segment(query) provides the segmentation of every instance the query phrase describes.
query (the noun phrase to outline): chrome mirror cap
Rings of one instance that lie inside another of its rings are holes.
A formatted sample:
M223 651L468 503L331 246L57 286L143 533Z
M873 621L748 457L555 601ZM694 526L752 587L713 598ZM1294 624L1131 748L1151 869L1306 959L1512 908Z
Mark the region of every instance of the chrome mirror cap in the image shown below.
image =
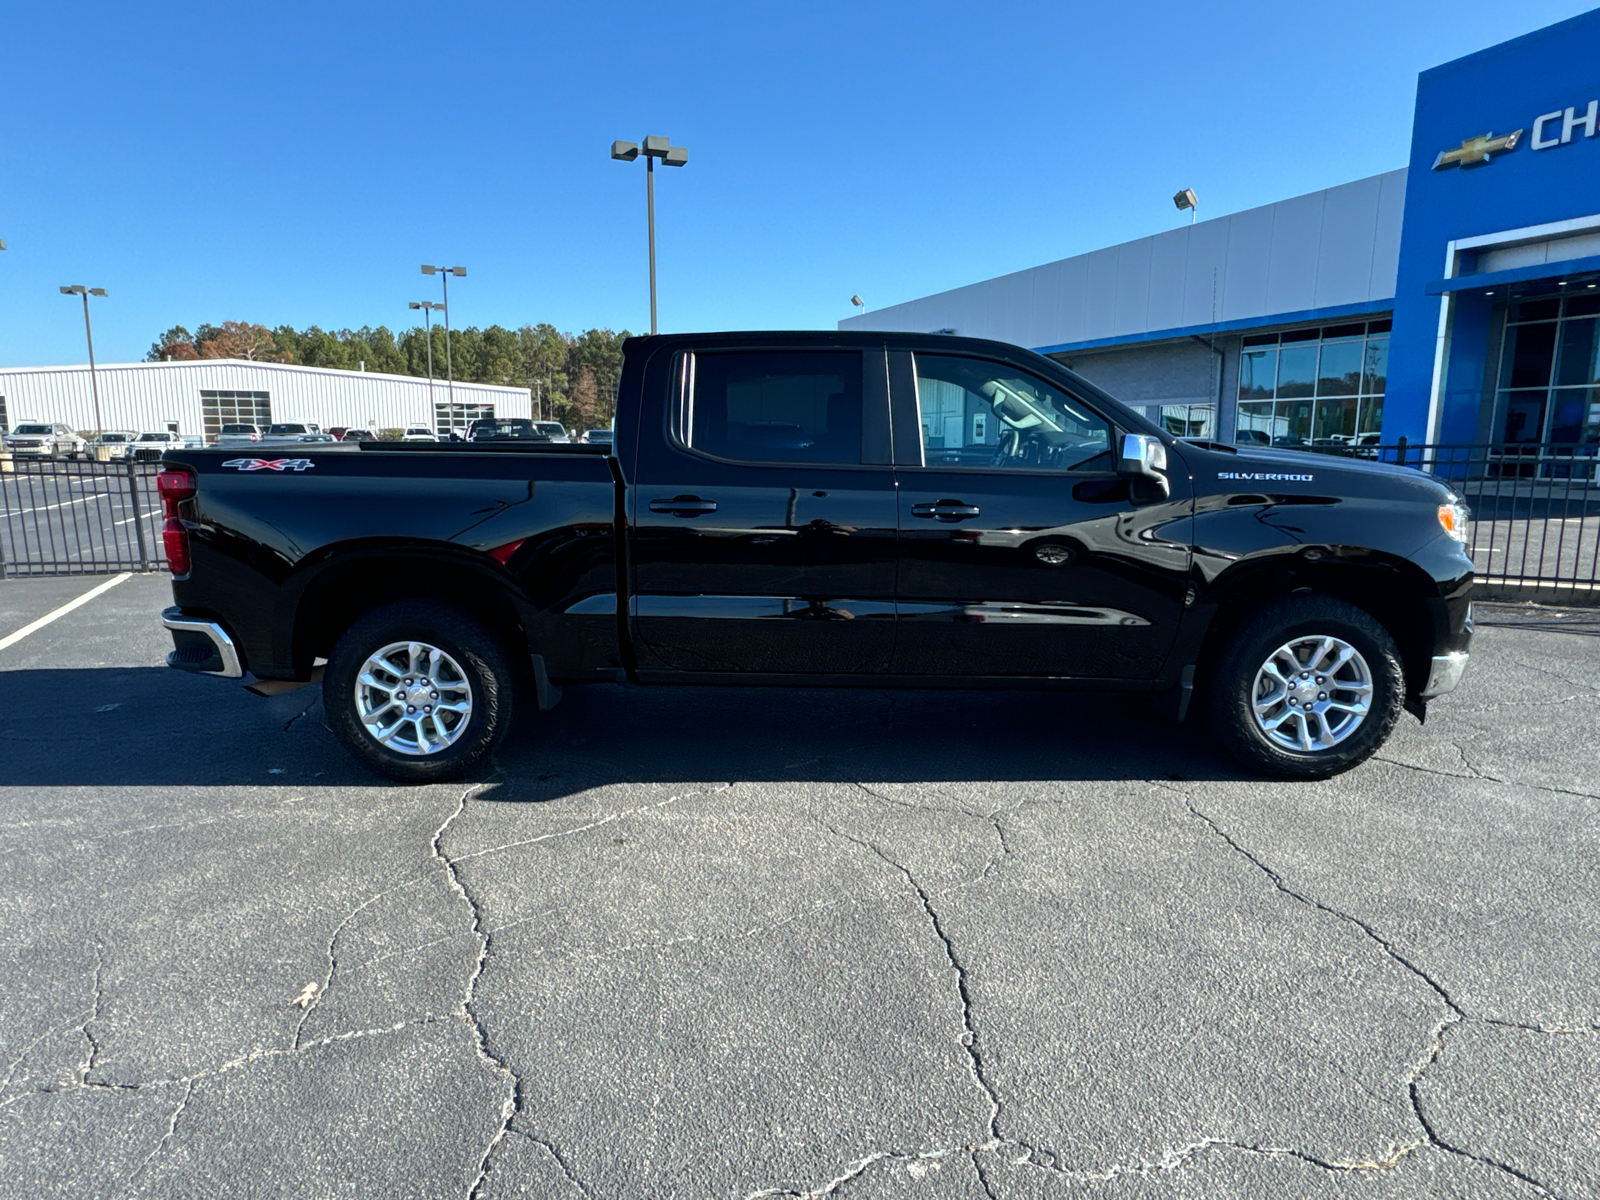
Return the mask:
M1153 435L1137 434L1125 434L1122 439L1118 465L1118 472L1125 475L1139 475L1149 478L1157 484L1164 498L1170 495L1170 484L1164 473L1167 467L1167 451L1163 442Z

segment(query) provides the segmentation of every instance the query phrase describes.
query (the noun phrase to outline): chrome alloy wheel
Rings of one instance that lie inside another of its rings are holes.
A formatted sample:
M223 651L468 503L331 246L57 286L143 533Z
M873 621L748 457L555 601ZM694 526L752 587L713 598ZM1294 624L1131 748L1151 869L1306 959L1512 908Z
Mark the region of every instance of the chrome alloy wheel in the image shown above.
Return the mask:
M1328 750L1349 738L1363 723L1369 711L1373 690L1372 674L1364 657L1351 644L1331 636L1308 634L1275 649L1256 674L1252 692L1252 708L1256 724L1271 742L1287 750L1306 753Z
M435 755L455 743L471 722L473 691L463 669L450 655L436 647L418 641L394 642L373 653L362 666L354 689L358 718L372 738L391 750L411 756Z

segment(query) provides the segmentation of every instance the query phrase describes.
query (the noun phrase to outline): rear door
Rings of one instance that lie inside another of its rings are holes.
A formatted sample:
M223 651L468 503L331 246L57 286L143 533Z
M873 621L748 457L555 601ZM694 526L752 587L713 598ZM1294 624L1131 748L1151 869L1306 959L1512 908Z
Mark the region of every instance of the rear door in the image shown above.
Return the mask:
M899 633L892 671L908 675L1153 679L1174 641L1187 582L1191 519L1188 481L1174 471L1171 499L1115 473L1113 450L1119 431L1109 418L1063 386L1014 363L972 355L891 351L900 530Z
M646 373L644 386L667 394L645 397L631 505L632 618L642 674L654 670L718 674L876 674L888 670L895 638L894 597L897 510L891 457L884 349L722 343L663 352Z

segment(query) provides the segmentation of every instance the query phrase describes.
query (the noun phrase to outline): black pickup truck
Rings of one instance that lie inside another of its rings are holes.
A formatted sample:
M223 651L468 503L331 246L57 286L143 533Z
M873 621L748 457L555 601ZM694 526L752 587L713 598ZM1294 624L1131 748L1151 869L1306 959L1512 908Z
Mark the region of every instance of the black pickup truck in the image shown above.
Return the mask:
M791 332L656 336L626 342L613 446L508 442L449 445L378 443L243 455L236 450L169 450L160 479L175 605L165 611L175 669L266 681L321 681L329 722L352 753L379 773L414 782L457 777L498 745L523 699L548 709L564 686L593 682L1093 690L1152 694L1176 717L1204 716L1222 744L1251 768L1286 777L1321 778L1365 760L1390 733L1403 707L1422 718L1427 701L1454 688L1467 662L1473 565L1462 549L1466 509L1445 484L1422 472L1364 460L1176 440L1052 360L1006 344L936 335Z

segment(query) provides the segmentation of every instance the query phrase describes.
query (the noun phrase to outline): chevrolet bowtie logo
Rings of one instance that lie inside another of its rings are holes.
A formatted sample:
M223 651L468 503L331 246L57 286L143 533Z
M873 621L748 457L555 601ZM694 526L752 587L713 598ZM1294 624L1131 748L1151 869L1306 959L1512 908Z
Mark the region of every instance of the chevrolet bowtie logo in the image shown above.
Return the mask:
M1496 137L1489 133L1464 140L1459 148L1438 153L1432 169L1437 170L1457 165L1464 167L1481 165L1489 161L1493 153L1513 150L1523 131L1519 129L1507 135Z

